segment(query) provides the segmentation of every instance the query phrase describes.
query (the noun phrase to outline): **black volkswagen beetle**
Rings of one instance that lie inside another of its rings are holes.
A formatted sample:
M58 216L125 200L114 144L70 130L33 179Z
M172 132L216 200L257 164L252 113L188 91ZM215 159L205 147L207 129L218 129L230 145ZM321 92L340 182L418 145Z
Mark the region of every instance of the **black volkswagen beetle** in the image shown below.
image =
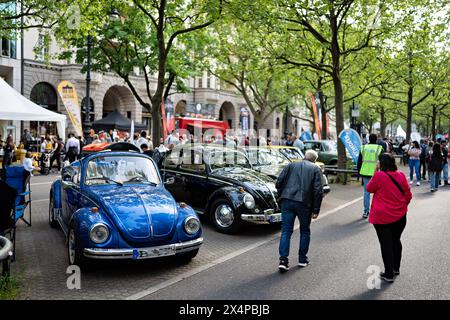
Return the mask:
M281 213L277 200L277 192L275 186L275 180L267 175L253 170L251 165L246 155L240 151L221 147L196 145L185 145L174 148L166 157L160 168L166 187L172 194L177 201L185 202L194 208L198 213L207 215L219 232L232 234L238 232L244 222L275 223L281 221Z

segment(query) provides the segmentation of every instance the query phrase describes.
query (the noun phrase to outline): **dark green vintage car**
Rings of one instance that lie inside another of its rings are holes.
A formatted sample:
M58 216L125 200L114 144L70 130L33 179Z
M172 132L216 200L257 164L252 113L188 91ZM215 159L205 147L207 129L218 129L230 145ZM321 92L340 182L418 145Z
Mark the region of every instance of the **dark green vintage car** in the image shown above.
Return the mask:
M318 153L318 161L323 162L327 166L336 166L338 161L337 142L330 140L312 140L304 142L306 151L311 149L314 150ZM347 160L351 160L351 157L347 151Z

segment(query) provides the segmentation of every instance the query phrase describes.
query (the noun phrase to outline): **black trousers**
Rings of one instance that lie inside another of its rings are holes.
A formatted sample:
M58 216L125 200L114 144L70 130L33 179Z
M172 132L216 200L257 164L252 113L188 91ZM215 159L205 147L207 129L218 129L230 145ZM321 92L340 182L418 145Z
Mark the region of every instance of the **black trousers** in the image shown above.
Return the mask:
M57 162L57 168L59 172L61 169L61 154L59 153L53 153L53 154L50 160L50 168L48 169L52 169L54 161L56 160Z
M394 270L399 271L401 262L402 250L401 235L405 228L407 220L406 215L399 220L393 223L389 224L376 224L374 225L380 244L383 262L384 264L386 276L393 277Z
M421 179L425 179L426 177L427 168L426 161L425 159L420 159L420 163L419 172L421 172Z

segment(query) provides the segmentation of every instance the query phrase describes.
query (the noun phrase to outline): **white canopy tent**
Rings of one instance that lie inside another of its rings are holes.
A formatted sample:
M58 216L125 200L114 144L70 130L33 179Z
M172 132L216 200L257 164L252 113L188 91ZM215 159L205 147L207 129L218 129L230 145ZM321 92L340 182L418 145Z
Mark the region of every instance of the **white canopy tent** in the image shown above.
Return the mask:
M37 121L51 121L57 122L57 128L59 135L62 139L65 139L66 121L66 116L48 110L34 103L23 96L13 88L6 83L1 77L0 80L0 120Z
M400 124L397 128L397 130L396 135L400 137L406 138L406 133L402 128Z

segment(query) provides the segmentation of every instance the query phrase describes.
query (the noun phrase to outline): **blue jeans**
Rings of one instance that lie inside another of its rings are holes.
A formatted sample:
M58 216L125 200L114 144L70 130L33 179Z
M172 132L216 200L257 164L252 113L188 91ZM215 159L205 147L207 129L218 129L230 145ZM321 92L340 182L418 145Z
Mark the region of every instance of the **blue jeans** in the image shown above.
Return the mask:
M416 177L416 181L419 182L421 181L420 172L420 160L418 159L411 159L409 160L410 176L410 180L413 181L413 174L415 170Z
M444 181L448 181L448 166L449 166L447 162L443 167L443 171L442 169L443 175L443 179Z
M300 224L300 233L299 256L299 262L303 263L308 261L307 255L310 242L310 228L312 212L304 203L287 199L283 199L281 203L282 219L282 229L279 250L280 259L288 259L289 255L291 237L293 232L295 218L298 217Z
M366 187L369 182L371 179L371 177L362 177L363 182L364 186L364 213L369 215L370 207L371 194L367 191Z
M440 176L441 172L438 172L430 171L430 175L429 173L430 179L430 184L431 190L435 189L437 190L439 186Z

